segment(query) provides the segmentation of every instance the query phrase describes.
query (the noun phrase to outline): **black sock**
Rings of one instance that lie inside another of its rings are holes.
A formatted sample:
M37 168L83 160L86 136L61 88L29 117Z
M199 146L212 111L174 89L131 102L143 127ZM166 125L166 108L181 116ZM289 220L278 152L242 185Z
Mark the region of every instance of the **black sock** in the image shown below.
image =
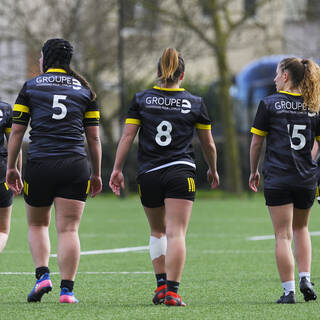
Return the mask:
M60 288L66 288L71 292L73 291L74 283L74 281L68 280L61 280L61 283Z
M171 281L168 280L166 281L167 285L167 292L169 291L177 293L178 291L179 286L179 282Z
M166 273L161 273L163 274L157 274L155 275L157 280L157 287L159 287L166 284Z
M41 267L39 267L35 269L35 276L38 281L42 276L42 275L46 273L50 273L49 268L45 266Z

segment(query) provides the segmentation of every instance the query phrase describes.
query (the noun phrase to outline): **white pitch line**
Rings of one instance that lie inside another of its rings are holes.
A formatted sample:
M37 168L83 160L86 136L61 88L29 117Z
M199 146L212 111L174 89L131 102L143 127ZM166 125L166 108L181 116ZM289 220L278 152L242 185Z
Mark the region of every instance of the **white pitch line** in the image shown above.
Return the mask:
M107 274L152 274L154 273L150 271L146 271L144 272L77 272L77 274L90 274L94 275ZM34 272L0 272L0 275L34 275ZM56 275L61 274L58 272L50 272L50 275Z
M110 249L102 250L86 251L80 252L80 255L91 255L106 254L115 253L132 252L148 250L149 248L149 246L141 246L139 247L134 247L122 248ZM51 254L50 257L57 257L57 254Z
M273 235L267 235L263 236L256 236L247 238L247 240L259 241L260 240L266 240L275 239L275 236ZM320 236L320 231L313 231L315 232L310 232L310 236Z

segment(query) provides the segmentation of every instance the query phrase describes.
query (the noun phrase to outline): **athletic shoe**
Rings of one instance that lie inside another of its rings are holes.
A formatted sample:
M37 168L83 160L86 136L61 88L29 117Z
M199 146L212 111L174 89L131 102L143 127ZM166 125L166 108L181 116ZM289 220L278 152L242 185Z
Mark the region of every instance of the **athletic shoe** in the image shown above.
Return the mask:
M41 302L41 297L42 299L43 294L50 292L52 289L52 282L51 282L49 273L46 273L42 275L40 279L36 281L36 283L34 287L28 296L27 299L28 302Z
M294 304L296 303L296 299L295 294L293 291L290 291L288 295L283 294L277 301L278 304Z
M67 288L62 288L61 291L60 296L60 300L59 298L60 303L69 303L73 304L74 303L78 303L79 301L74 297L74 293Z
M304 299L306 302L311 300L315 300L317 299L317 295L313 288L313 286L314 284L309 281L308 281L306 277L302 277L300 281L300 290L303 295L304 295Z
M164 285L157 287L156 291L155 289L155 294L152 300L153 303L157 305L160 304L162 304L164 302L165 296L167 290L167 286L165 283Z
M167 306L186 306L186 304L182 301L180 296L176 293L174 292L168 291L165 296L164 304Z

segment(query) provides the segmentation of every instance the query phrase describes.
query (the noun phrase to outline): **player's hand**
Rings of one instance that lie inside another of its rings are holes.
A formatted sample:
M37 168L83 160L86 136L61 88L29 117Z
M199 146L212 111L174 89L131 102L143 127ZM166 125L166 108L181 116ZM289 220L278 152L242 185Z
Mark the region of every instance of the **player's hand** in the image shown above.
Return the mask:
M23 186L23 185L20 173L19 172L17 169L9 169L7 170L6 179L6 183L9 188L13 191L14 195L17 195L21 193Z
M260 175L258 171L255 173L251 173L249 179L249 186L252 191L256 192L258 191L258 187L260 180Z
M208 169L207 174L207 179L209 183L210 184L212 189L214 189L218 187L220 182L219 180L219 176L216 170L213 174L211 170L212 169Z
M101 192L102 188L102 181L100 176L98 176L92 175L90 181L90 193L92 198L96 196L97 194Z
M111 175L109 182L109 186L115 195L120 196L120 191L121 187L123 190L125 187L124 183L124 179L122 171L114 170Z

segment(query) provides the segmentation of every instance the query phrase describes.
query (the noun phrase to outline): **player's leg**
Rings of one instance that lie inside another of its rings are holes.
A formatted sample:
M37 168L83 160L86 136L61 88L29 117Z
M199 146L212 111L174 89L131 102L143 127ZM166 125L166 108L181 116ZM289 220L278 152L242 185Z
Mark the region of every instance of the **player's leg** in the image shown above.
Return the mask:
M47 293L52 290L52 284L50 278L48 264L49 266L50 245L49 232L48 228L50 223L51 211L51 206L43 207L35 207L26 203L28 230L28 237L29 245L35 266L36 284L28 296L28 302L40 302L44 293Z
M10 230L11 213L12 209L13 193L8 187L5 183L0 183L0 253L5 248L8 238Z
M66 292L62 292L60 298L60 302L73 303L77 302L73 295L73 290L74 282L80 258L80 244L78 232L81 218L85 205L84 201L60 198L56 197L54 201L55 208L56 226L58 237L58 249L57 251L58 263L61 275L61 290L68 289L68 294Z
M308 226L311 209L315 196L315 192L307 190L299 190L295 198L295 207L293 211L293 233L295 248L295 256L299 272L300 287L300 291L303 293L305 301L316 300L317 296L312 284L310 280L311 264L311 255L312 255L310 234L309 233Z
M10 226L11 214L12 206L8 206L10 207L0 207L0 252L2 252L6 245L8 238L10 230Z
M268 206L269 210L274 229L276 244L275 253L278 270L284 291L284 295L276 302L280 303L295 303L295 292L294 269L294 260L292 251L291 247L292 239L292 231L293 209L293 204L285 204L287 205L273 206Z
M159 304L163 303L166 291L166 281L165 258L167 246L166 232L165 213L165 207L163 206L154 208L150 208L143 206L149 223L150 229L150 235L149 248L150 256L153 266L157 282L157 288L154 295L153 300L152 300L154 304Z

